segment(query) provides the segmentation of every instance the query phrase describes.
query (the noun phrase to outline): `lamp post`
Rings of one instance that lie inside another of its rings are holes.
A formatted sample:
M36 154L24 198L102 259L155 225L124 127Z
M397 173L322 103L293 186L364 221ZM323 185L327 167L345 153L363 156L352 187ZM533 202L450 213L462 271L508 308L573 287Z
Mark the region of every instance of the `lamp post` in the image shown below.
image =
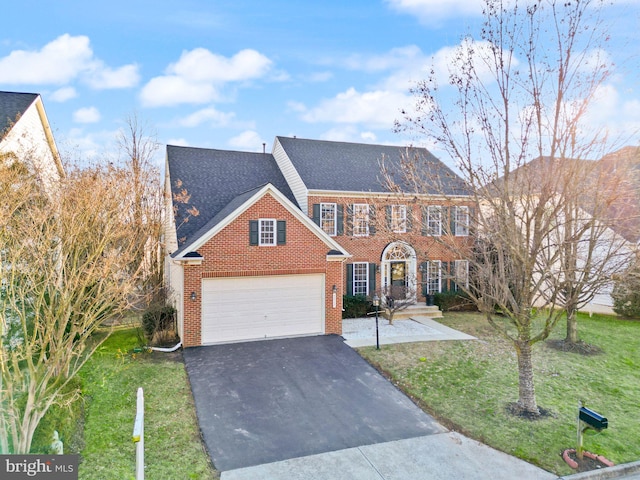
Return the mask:
M380 299L378 295L374 293L373 302L373 306L375 306L375 310L376 330L376 347L379 351L379 341L378 320L378 308L380 304Z

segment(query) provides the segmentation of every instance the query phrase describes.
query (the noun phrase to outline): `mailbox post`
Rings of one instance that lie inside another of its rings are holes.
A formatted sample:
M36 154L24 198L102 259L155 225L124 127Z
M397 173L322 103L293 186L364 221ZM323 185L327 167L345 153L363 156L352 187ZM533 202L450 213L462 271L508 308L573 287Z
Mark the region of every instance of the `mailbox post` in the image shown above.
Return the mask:
M578 443L576 451L577 458L581 460L583 459L583 435L586 430L592 429L599 433L601 430L608 428L608 419L594 411L584 407L580 400L577 423L577 441Z

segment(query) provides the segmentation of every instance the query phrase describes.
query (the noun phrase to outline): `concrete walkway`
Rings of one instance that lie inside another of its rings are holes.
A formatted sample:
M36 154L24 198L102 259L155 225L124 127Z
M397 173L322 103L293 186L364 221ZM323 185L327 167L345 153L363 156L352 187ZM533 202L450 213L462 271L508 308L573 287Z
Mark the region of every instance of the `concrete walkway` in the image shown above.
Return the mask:
M557 476L516 458L503 453L454 432L439 434L365 446L223 472L220 480L344 480L448 480L452 479L503 480L523 479L532 480L556 480Z
M471 340L476 338L443 325L428 317L417 316L413 318L396 320L392 325L384 318L378 318L378 327L379 341L381 345L399 343L426 341ZM345 343L353 348L376 345L375 317L348 319L343 320L343 336Z

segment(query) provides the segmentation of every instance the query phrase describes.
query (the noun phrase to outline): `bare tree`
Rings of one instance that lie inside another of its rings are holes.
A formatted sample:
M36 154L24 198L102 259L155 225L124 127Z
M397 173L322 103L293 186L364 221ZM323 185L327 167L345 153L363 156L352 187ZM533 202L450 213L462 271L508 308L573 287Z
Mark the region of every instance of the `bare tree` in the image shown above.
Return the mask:
M140 272L131 270L131 259L137 250L135 225L125 220L122 199L127 196L130 185L127 171L113 166L98 166L81 169L67 167L67 176L58 183L47 187L16 157L4 156L0 162L0 190L2 197L0 223L0 450L4 453L28 453L35 429L52 404L72 400L77 392L64 394L65 388L106 336L96 331L107 317L118 315L127 309Z
M585 120L591 100L609 73L602 43L607 39L598 15L603 3L596 1L559 2L554 0L531 2L485 0L483 27L479 39L465 38L451 60L447 85L440 87L435 69L411 91L416 99L415 113L406 112L397 130L411 131L442 149L452 158L471 190L478 208L471 225L478 237L473 253L457 258L470 258L470 268L474 278L467 288L470 297L484 313L489 323L510 341L517 353L519 377L518 401L512 405L514 412L534 418L540 415L535 394L532 351L533 344L546 339L562 313L557 309L558 293L549 282L562 258L558 240L575 244L588 232L587 226L562 230L562 217L571 207L571 194L577 187L561 167L565 160L601 154L606 142L606 135L588 128ZM523 166L535 157L545 164L544 173ZM424 173L410 166L406 179L425 178Z
M163 228L162 218L163 202L160 170L154 163L154 156L159 147L154 130L134 113L125 118L126 127L119 132L117 140L122 163L121 168L127 172L130 189L122 201L127 205L122 209L126 219L135 229L136 235L133 241L137 249L131 260L130 266L133 272L142 271L138 292L141 296L141 307L145 308L150 304L157 301L161 303L164 301L162 293L163 273L163 256L160 242Z
M580 350L578 330L577 311L592 301L597 294L611 291L612 278L622 272L633 259L635 247L616 231L616 225L624 220L616 215L614 206L626 201L627 193L633 185L628 182L629 170L621 166L612 171L600 162L590 162L566 159L560 169L562 175L569 178L573 188L564 192L565 199L559 227L554 233L558 236L554 240L559 251L558 263L554 275L549 277L549 292L557 292L558 304L566 313L566 337L562 343L563 349Z

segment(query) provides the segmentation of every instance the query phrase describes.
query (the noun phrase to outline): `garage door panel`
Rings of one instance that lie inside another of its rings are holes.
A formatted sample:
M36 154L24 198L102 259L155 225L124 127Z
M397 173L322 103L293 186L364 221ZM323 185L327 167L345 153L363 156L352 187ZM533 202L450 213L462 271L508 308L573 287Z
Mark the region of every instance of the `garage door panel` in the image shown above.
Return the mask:
M318 334L324 333L324 274L309 275L250 277L203 279L202 294L202 342L206 344L287 336Z

